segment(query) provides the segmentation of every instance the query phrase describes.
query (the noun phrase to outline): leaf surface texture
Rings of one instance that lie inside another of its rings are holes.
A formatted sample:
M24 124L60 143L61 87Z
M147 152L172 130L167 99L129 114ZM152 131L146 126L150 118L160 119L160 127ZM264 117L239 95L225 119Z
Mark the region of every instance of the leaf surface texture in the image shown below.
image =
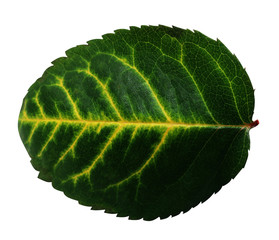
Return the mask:
M81 45L68 50L65 57L57 59L31 87L24 99L19 118L19 134L31 158L31 163L39 173L41 179L52 182L54 188L62 191L68 196L93 209L104 209L108 212L135 219L151 220L158 217L163 218L185 212L207 199L238 174L245 164L248 155L249 143L249 131L253 123L252 118L254 106L254 92L248 76L238 60L219 40L212 40L199 32L161 26L142 26L141 28L133 27L128 30L118 30L113 34L105 34L103 38L89 41L87 45Z

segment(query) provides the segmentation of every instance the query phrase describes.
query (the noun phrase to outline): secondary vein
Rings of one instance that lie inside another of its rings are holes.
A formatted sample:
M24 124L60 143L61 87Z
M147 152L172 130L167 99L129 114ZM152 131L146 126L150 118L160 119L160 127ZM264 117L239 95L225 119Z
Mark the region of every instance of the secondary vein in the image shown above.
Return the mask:
M172 122L172 120L171 118L165 109L158 97L157 93L155 92L150 84L149 80L134 66L130 65L128 62L121 58L113 54L105 53L100 53L103 54L108 55L115 58L116 59L126 66L133 70L144 80L150 91L154 99L158 105L163 114L167 120L168 122Z
M232 94L236 109L239 116L239 117L244 124L245 122L242 117L239 111L238 105L236 99L236 98L231 82L229 78L225 72L221 67L214 57L207 51L208 50L196 44L191 42L186 42L193 45L197 47L206 53L213 61L217 66L219 70L220 70L227 80L230 86L230 87Z
M101 87L103 91L106 96L107 99L112 107L116 113L119 119L123 120L123 118L120 113L114 102L112 97L107 89L106 85L103 84L96 75L93 74L90 70L90 65L88 65L88 69L84 70L80 69L79 72L83 72L87 75L94 79L95 79L99 86L101 86Z

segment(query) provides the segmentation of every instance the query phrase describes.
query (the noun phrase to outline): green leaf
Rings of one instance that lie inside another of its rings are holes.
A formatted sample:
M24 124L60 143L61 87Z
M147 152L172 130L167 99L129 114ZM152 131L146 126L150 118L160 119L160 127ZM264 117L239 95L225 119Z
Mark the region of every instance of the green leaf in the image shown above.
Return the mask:
M140 28L132 27L128 30L118 30L113 34L105 34L102 39L89 41L88 44L75 47L66 52L67 57L57 59L31 87L24 99L19 118L19 134L31 158L31 162L35 169L39 171L39 178L52 182L53 187L64 192L68 196L93 209L104 209L108 212L135 219L151 220L158 217L163 218L185 212L207 199L238 174L245 164L248 155L249 143L249 130L259 123L252 121L254 105L254 92L248 76L236 57L218 40L212 40L199 32L161 26L144 26Z

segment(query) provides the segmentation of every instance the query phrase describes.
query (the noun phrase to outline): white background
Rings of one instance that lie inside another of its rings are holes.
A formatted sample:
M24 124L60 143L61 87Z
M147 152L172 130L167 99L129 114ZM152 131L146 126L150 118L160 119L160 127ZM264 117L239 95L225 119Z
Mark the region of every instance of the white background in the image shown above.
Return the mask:
M255 1L214 1L180 1L176 0L160 1L145 0L137 1L82 1L52 1L8 0L0 2L0 98L1 109L0 118L0 155L0 239L48 239L223 239L279 239L279 191L278 122L279 118L278 109L279 81L278 77L279 61L278 7L275 0ZM17 119L23 98L31 84L40 77L45 69L50 66L52 60L65 55L65 50L120 28L127 28L132 25L138 26L143 25L173 25L183 28L195 29L214 39L219 38L239 59L246 68L255 89L256 102L254 120L259 119L260 125L251 131L251 148L246 166L237 177L206 202L184 214L171 218L149 222L141 220L133 221L111 215L82 206L52 188L51 184L37 179L37 173L29 162L29 157L19 137L17 130Z

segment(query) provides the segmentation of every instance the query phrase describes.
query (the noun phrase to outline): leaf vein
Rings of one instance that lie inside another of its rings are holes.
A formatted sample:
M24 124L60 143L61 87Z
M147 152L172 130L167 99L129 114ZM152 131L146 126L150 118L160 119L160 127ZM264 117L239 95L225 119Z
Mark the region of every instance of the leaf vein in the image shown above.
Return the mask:
M54 169L56 169L58 165L65 157L71 150L74 151L74 149L78 141L83 134L87 127L87 126L86 122L83 128L82 128L76 137L75 137L73 142L72 143L67 149L60 157L57 162L54 166Z
M31 143L32 138L34 133L37 128L37 127L39 124L39 122L36 122L34 126L33 126L29 136L26 143Z
M102 149L98 156L92 161L92 164L84 169L79 173L72 176L68 179L65 182L71 179L71 181L72 179L75 185L77 181L81 176L86 175L88 178L90 185L91 183L91 188L92 186L90 179L90 176L91 172L94 168L94 167L97 163L104 155L109 146L111 145L114 139L117 135L122 129L121 125L120 127L119 125L113 132L111 136L108 139L105 145Z
M80 69L77 71L82 72L94 79L95 79L99 86L101 86L102 89L104 94L117 115L119 119L123 120L123 118L120 113L120 112L116 106L113 99L111 95L107 89L107 86L101 82L99 78L94 74L90 71L90 66L88 62L88 68L86 69Z
M164 53L159 47L151 43L147 42L145 43L147 43L158 49L162 54L162 56L166 56L179 63L180 63L183 68L190 77L196 88L199 94L200 95L206 109L213 121L218 124L218 122L214 117L212 113L207 105L207 104L203 96L202 92L199 87L194 77L190 72L186 66L183 62L183 44L179 43L181 48L181 53L180 60L178 60L169 55ZM129 67L133 68L132 66ZM125 64L124 61L123 63Z
M136 67L131 65L125 60L113 54L106 53L102 53L100 54L105 54L111 56L115 58L119 61L124 65L128 67L134 71L143 79L151 93L153 97L153 98L159 107L161 111L167 120L167 121L172 122L172 120L168 113L167 112L159 99L159 98L156 92L155 92L150 84L150 82Z
M194 77L190 72L186 66L183 62L183 53L181 53L182 57L181 56L181 61L178 60L168 55L164 54L164 56L166 56L179 63L190 77L196 88L202 100L202 102L203 102L206 109L212 119L215 123L219 124L219 122L215 119L206 102L203 96L202 92L199 87Z
M55 84L60 87L64 90L64 91L69 101L70 102L73 109L74 115L75 113L76 118L81 119L82 119L81 114L80 116L79 110L76 104L73 100L69 92L66 87L65 88L63 81L64 83L64 79L60 77L53 75L59 82L59 84Z
M132 125L137 126L135 125L144 126L163 126L184 127L196 127L201 128L205 127L212 128L219 128L223 127L230 128L246 128L250 129L251 128L250 124L237 125L219 124L194 123L169 122L151 122L129 121L112 121L98 120L80 119L82 120L74 119L63 119L51 118L43 119L33 118L29 118L23 117L25 118L19 118L19 121L24 122L28 122L26 123L33 122L45 123L50 122L61 122L65 124L76 125L83 124L98 125L96 124L113 125L130 126Z
M35 100L36 104L38 107L42 117L45 118L46 118L45 113L44 115L44 111L39 101L39 97L38 99L40 91L39 89L36 93Z
M38 157L40 157L48 145L49 143L53 138L58 128L60 127L61 123L57 123L53 130L49 136L48 140L46 142L42 148L38 155Z
M139 169L124 179L116 183L108 185L105 190L106 190L112 187L121 185L122 184L125 182L126 182L133 177L138 175L140 179L140 177L143 171L149 163L153 160L156 155L160 150L161 146L165 143L165 140L171 127L168 127L164 133L160 141L149 158L146 161Z
M221 67L218 62L207 50L207 49L204 48L192 42L184 42L187 43L191 44L197 47L203 51L209 56L210 56L210 57L217 66L219 70L220 70L227 80L230 86L230 87L232 94L236 109L240 118L243 123L246 123L243 119L240 113L236 99L236 98L232 85L231 81L225 72Z

